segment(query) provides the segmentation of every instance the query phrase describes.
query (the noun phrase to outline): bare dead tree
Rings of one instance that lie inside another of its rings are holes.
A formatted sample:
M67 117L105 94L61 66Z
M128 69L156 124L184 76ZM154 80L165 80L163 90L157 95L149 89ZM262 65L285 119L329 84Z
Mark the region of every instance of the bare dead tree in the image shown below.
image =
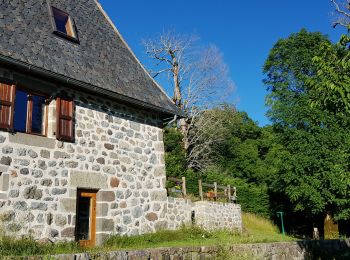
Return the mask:
M210 154L212 150L211 147L221 141L222 138L220 129L221 125L219 121L210 116L207 111L221 104L232 92L234 88L233 82L229 76L228 68L223 59L223 56L217 47L213 45L205 47L199 47L197 43L198 37L194 35L185 35L177 34L173 31L168 31L155 39L145 40L143 42L147 54L154 62L150 71L154 77L165 75L171 84L174 103L186 113L187 117L179 120L178 126L184 137L184 147L187 152L187 161L190 168L202 169L211 162Z
M332 4L333 4L335 8L335 12L334 12L331 14L335 17L335 21L333 23L333 27L342 26L348 29L349 29L350 21L350 0L330 0Z

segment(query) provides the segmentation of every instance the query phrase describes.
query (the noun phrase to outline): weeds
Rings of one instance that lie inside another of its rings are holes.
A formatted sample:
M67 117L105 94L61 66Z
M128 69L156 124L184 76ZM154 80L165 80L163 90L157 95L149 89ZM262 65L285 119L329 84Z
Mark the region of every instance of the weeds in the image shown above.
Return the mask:
M287 241L293 240L291 237L283 236L279 233L277 228L269 221L251 214L243 214L243 220L245 227L243 234L226 230L208 231L196 226L192 226L188 227L184 226L177 230L162 230L155 233L136 236L119 236L117 235L109 237L101 247L91 249L81 248L76 242L64 242L53 244L39 244L32 238L15 239L5 236L0 237L0 256L19 256L42 255L50 255L70 253L78 253L86 251L95 253L118 250L154 248L159 247L181 247L204 246L221 246L216 259L253 259L243 255L236 255L226 249L229 244L249 243Z

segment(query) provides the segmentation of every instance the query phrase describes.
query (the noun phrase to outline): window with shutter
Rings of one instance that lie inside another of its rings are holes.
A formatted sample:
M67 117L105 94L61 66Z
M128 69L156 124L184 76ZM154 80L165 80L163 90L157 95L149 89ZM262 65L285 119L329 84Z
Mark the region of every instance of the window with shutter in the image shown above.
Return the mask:
M66 99L62 98L57 98L56 100L57 108L56 106L57 118L57 125L56 136L58 140L69 141L74 141L74 104L73 100Z
M15 93L16 89L15 85L0 83L0 128L9 130L13 128L13 123L14 105Z

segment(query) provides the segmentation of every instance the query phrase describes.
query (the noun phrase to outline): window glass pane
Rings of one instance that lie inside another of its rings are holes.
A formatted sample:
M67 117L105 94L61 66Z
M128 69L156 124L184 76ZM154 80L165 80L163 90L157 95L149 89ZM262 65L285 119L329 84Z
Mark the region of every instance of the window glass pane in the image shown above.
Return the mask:
M58 31L63 33L72 37L75 37L75 33L74 33L70 17L67 14L60 10L55 8L52 8L54 18L57 30Z
M26 125L27 109L28 93L25 92L17 89L16 92L15 102L14 111L14 130L20 132L26 132Z
M40 134L44 134L44 125L45 119L44 121L45 111L45 97L39 96L34 96L33 94L32 99L33 103L32 118L32 133Z
M67 34L66 27L67 22L68 20L68 16L63 13L57 9L55 8L51 9L53 10L54 19L55 21L57 30L66 34Z

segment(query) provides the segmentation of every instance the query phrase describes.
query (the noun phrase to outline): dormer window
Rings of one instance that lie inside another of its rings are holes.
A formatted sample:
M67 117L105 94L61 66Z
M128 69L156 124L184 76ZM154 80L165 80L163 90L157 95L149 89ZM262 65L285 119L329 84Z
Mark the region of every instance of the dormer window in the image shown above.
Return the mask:
M65 12L57 8L53 7L51 7L54 26L54 33L58 35L66 38L73 41L78 42L78 39L73 20L68 13Z

